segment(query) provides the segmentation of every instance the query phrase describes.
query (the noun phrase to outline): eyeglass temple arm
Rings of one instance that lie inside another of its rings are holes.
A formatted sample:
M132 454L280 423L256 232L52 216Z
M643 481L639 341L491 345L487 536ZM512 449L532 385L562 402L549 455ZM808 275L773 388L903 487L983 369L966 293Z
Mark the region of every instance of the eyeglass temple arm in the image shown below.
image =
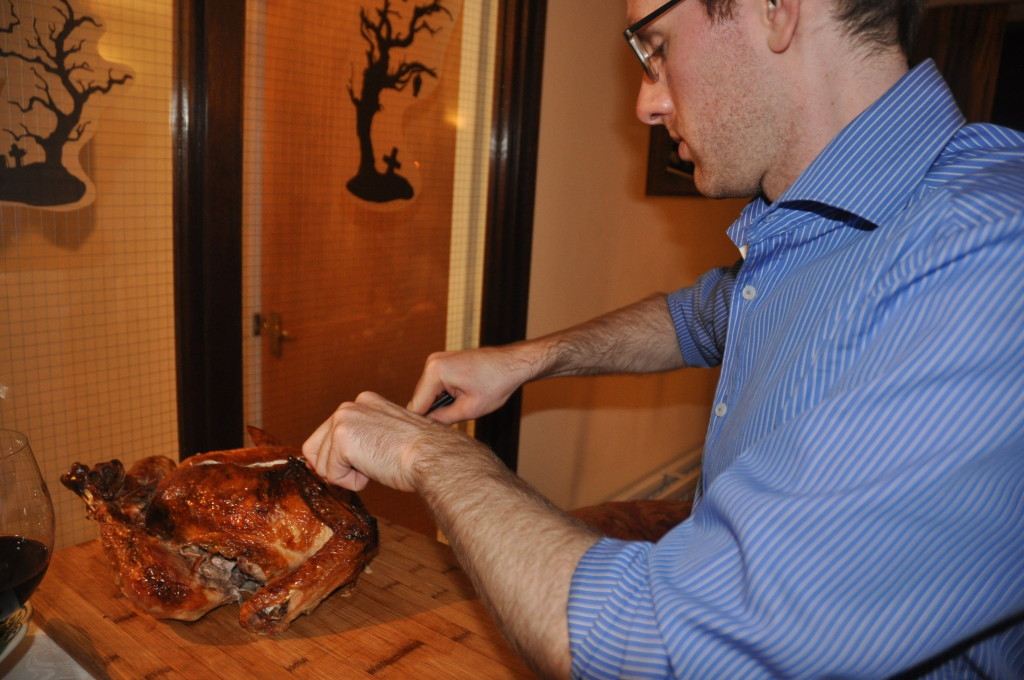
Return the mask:
M671 0L638 21L625 29L624 34L627 39L631 38L639 31L683 0Z

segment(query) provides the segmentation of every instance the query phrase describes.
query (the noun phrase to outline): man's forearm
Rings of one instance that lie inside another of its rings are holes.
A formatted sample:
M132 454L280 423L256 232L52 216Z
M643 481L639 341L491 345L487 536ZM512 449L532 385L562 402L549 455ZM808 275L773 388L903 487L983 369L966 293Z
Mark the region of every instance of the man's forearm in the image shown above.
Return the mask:
M523 384L547 377L617 373L649 373L681 368L684 363L665 294L658 294L585 323L538 338L496 347L433 353L427 359L424 371L409 404L409 409L422 415L442 390L457 398L455 404L439 411L435 418L446 423L472 419L496 410Z
M542 677L568 677L569 661L567 610L570 581L579 559L600 537L552 505L481 446L470 446L464 451L422 455L417 462L417 490L424 497L477 590L511 643Z
M650 373L680 368L685 366L665 295L657 294L579 325L526 342L539 357L535 378L616 373Z

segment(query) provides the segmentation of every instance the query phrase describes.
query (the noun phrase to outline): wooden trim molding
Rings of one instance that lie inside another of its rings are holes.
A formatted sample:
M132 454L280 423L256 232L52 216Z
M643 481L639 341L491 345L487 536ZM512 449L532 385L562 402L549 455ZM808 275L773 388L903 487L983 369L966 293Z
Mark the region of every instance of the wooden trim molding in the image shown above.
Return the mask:
M241 321L242 102L245 0L177 0L175 131L176 139L174 212L175 288L179 438L180 454L183 458L196 453L240 446L243 432Z
M502 3L499 24L503 28L498 47L495 112L492 140L491 194L489 200L487 241L485 257L480 345L507 344L524 338L526 332L538 145L546 0L509 0ZM501 409L476 421L476 437L487 444L513 470L517 468L522 391L517 391Z

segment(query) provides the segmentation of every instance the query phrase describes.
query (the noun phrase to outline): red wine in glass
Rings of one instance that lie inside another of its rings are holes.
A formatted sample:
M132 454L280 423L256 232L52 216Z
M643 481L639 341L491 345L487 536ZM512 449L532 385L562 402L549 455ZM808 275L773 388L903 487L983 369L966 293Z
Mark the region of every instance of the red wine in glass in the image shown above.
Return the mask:
M46 573L50 557L50 550L41 541L15 536L0 536L0 621L13 614L25 604Z
M45 576L54 544L54 518L52 502L26 436L12 430L0 429L0 622L20 611Z

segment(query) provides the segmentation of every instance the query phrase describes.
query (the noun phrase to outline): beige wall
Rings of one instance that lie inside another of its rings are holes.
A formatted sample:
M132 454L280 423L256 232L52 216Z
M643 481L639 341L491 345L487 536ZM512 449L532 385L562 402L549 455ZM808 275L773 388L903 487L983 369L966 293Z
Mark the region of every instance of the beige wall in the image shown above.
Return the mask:
M723 232L745 202L683 197L648 197L644 195L648 129L635 118L634 105L641 69L620 35L625 24L625 1L550 0L548 6L528 334L533 337L581 321L658 291L668 292L689 283L709 267L733 262L738 254ZM602 501L703 442L717 371L693 370L653 376L555 379L526 386L518 472L558 504L568 508Z

